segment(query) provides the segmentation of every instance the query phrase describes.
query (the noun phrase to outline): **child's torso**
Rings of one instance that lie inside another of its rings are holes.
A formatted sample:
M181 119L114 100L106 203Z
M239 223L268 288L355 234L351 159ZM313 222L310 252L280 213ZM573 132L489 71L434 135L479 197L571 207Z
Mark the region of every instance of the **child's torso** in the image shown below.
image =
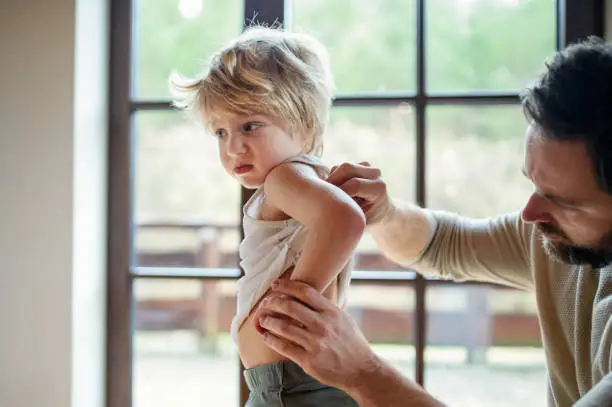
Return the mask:
M255 311L263 299L258 301L249 315L239 330L238 335L238 342L240 357L245 368L250 368L280 361L288 359L270 348L263 342L262 337L256 330L254 318ZM323 293L324 296L332 301L337 302L337 284L331 284ZM290 278L293 267L283 274L282 278Z
M238 285L238 309L234 329L243 365L248 368L276 362L286 359L265 345L254 325L254 312L269 290L271 279L282 278L289 278L305 241L306 230L304 226L268 203L262 190L258 190L245 207L244 223L245 235L241 251L242 265L246 275ZM337 303L339 296L339 284L332 284L322 294L329 299ZM326 168L314 160L319 177L325 175ZM304 159L299 158L297 162L312 165L310 158ZM248 295L251 300L245 299Z

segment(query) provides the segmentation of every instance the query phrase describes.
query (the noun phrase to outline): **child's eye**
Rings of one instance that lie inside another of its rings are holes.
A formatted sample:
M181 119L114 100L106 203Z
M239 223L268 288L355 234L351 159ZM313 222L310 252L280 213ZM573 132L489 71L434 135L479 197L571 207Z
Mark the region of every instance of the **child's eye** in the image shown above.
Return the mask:
M251 122L247 123L245 123L242 127L242 131L245 132L252 132L256 130L261 127L262 127L262 125L257 123Z
M224 129L216 129L214 135L218 138L222 138L226 136L227 135L227 131Z

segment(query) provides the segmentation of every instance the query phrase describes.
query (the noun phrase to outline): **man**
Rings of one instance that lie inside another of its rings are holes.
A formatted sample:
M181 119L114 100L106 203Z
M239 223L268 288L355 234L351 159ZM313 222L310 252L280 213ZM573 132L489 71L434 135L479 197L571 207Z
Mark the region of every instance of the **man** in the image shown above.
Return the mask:
M484 281L532 291L536 297L548 372L548 405L557 407L578 406L612 406L612 50L612 46L596 39L590 39L556 54L539 80L525 92L521 102L530 123L525 136L524 174L533 184L535 190L521 212L484 220L473 220L449 213L428 211L389 198L379 170L365 165L343 164L328 178L359 202L367 217L370 229L383 253L395 261L425 274L461 281ZM262 334L269 346L302 366L307 372L321 381L345 390L363 407L434 406L441 404L415 384L402 377L375 355L351 318L309 287L298 282L280 281L273 289L282 295L272 296L262 304L258 316Z

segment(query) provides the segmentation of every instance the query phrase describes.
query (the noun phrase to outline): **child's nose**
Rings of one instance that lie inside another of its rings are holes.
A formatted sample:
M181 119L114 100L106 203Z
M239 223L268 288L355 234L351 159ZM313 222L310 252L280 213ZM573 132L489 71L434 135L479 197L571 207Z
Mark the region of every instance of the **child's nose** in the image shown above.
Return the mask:
M236 156L239 155L243 154L246 150L246 146L242 139L243 138L239 135L230 135L229 138L228 147L227 152L228 150L228 154Z

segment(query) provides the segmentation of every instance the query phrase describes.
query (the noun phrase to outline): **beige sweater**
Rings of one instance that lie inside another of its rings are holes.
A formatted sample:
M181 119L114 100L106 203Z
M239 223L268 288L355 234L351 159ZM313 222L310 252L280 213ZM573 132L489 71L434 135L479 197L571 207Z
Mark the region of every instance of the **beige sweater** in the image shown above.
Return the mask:
M523 222L518 213L486 220L471 220L447 213L433 212L437 225L432 241L419 260L412 266L422 274L460 281L486 281L535 292L548 370L548 405L556 407L612 406L612 266L601 269L560 264L549 259L541 247L540 241L533 226Z

